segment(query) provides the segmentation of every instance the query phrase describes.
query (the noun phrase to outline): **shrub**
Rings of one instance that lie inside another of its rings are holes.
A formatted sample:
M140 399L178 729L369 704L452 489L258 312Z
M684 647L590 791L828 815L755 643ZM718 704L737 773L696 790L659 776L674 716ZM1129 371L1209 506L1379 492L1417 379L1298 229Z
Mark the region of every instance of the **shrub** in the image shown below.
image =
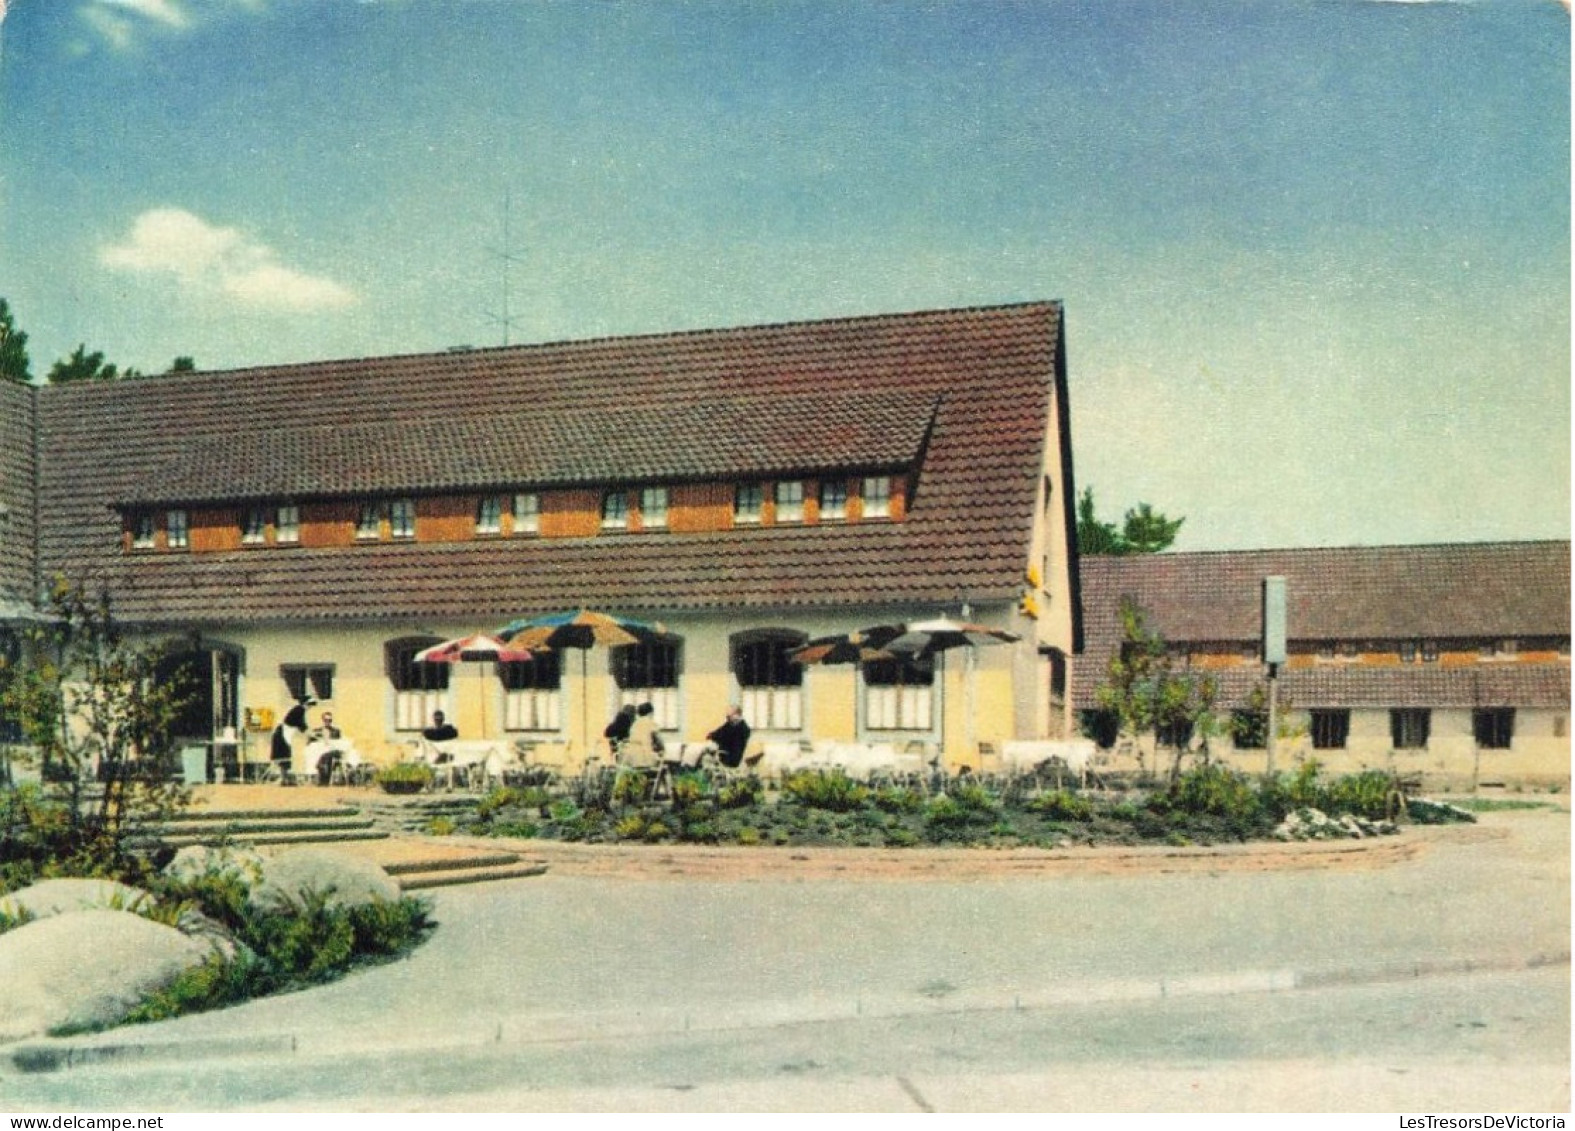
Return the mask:
M782 794L792 801L809 808L840 812L852 811L863 805L870 792L868 787L853 781L841 771L804 770L789 774L782 783Z
M734 809L754 807L762 803L764 791L763 783L755 776L746 776L725 784L719 791L717 800L720 807L724 809Z
M1264 814L1258 792L1247 775L1216 764L1195 767L1185 772L1163 793L1150 800L1150 808L1158 812L1175 812L1216 816L1246 820L1256 820Z
M671 803L676 810L691 806L710 793L710 782L708 777L702 773L694 771L688 771L676 775L671 782Z
M1052 820L1063 821L1090 821L1094 815L1092 802L1065 789L1043 792L1029 799L1024 806L1029 811Z
M374 779L379 786L387 792L419 792L431 786L434 778L432 768L422 763L406 761L379 768Z
M625 770L619 772L614 782L611 795L612 802L617 805L640 804L647 800L651 791L651 778L641 771Z
M743 826L736 831L735 838L738 844L744 846L758 846L761 842L761 834L759 829L751 826Z
M886 813L896 814L915 813L922 809L924 804L923 795L917 790L910 787L888 785L876 789L871 798L875 806Z
M1342 776L1325 787L1323 810L1332 813L1349 813L1372 820L1386 820L1395 815L1405 803L1392 774L1378 770L1368 770L1360 773Z
M637 813L633 813L620 818L614 827L614 833L619 840L637 840L642 838L646 832L647 823L643 815Z
M428 821L426 828L427 835L436 836L449 836L454 834L457 828L456 823L452 817L446 816L437 816Z

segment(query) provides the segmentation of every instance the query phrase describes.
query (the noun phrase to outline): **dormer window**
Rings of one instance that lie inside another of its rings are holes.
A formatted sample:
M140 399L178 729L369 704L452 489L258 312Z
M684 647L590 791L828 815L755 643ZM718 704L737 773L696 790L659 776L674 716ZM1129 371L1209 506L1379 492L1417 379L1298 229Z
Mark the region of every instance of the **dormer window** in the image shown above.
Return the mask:
M628 495L622 491L609 491L603 495L601 510L601 528L606 529L626 529L628 525Z
M155 524L153 515L145 512L134 514L131 519L131 546L136 549L152 549L155 545Z
M819 512L822 521L838 521L847 519L847 501L848 497L846 481L841 479L823 480L820 485Z
M643 529L662 529L668 526L668 489L664 487L651 487L641 491L641 518Z
M862 513L865 518L889 518L891 514L890 480L886 477L865 477L862 484Z
M780 523L801 523L804 518L804 486L802 481L779 481L775 486L776 521Z
M275 541L282 544L294 544L300 542L300 507L294 504L284 504L277 509L275 520Z
M183 510L172 510L166 513L166 521L167 543L170 549L185 549L189 547L189 521L187 512Z
M540 496L534 493L518 493L513 496L513 530L515 534L537 534L540 530Z
M402 539L410 539L415 537L416 529L416 516L414 500L407 498L393 500L389 508L390 532L392 537Z
M481 535L496 535L502 532L502 522L503 500L495 495L481 498L478 504L475 531Z
M359 540L377 540L381 534L381 508L377 503L367 502L360 505L358 512L355 530L355 537Z
M738 485L735 493L734 522L738 525L757 525L762 522L763 502L763 490L761 485L756 483Z
M241 542L246 545L257 545L265 542L267 533L267 510L262 507L249 507L243 515L241 530Z

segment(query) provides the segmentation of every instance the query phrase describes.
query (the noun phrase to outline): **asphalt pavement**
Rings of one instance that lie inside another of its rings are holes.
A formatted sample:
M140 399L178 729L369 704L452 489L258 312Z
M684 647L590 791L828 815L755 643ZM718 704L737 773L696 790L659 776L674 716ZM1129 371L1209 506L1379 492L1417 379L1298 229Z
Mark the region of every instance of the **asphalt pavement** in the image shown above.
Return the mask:
M438 932L409 958L315 990L143 1027L53 1041L0 1051L0 1107L40 1110L445 1110L1407 1110L1451 1108L1567 1110L1569 1102L1569 817L1563 810L1491 813L1477 826L1405 833L1426 842L1416 857L1371 867L1265 871L1156 871L968 881L773 880L644 882L554 875L434 893Z

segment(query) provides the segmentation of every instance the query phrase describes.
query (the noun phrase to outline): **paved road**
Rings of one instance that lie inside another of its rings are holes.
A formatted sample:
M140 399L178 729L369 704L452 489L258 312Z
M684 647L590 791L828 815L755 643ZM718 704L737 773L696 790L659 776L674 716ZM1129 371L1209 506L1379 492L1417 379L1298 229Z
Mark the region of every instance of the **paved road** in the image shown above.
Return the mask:
M173 1059L107 1060L49 1073L0 1075L1 1107L157 1110L296 1108L498 1110L515 1108L993 1110L1337 1110L1475 1108L1569 1108L1569 822L1567 812L1493 814L1477 827L1424 833L1430 844L1416 859L1362 871L1077 876L994 882L647 882L549 877L439 893L437 935L408 960L315 991L69 1043L77 1051L136 1043ZM251 1051L243 1058L191 1057L238 1041Z

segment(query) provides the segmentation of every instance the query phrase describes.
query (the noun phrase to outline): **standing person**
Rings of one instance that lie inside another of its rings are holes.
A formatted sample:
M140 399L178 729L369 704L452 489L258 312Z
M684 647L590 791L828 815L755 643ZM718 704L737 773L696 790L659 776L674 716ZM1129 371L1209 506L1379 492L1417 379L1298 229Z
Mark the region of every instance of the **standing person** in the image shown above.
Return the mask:
M729 707L723 723L707 735L708 740L717 745L722 765L728 768L736 768L742 763L751 732L749 724L743 719L740 706L734 705Z
M281 785L288 786L292 784L291 771L294 744L297 739L304 739L307 731L307 709L317 701L309 696L296 702L288 711L273 731L271 743L271 759L280 772Z
M637 768L655 768L658 764L664 748L657 729L653 706L647 701L636 708L634 721L627 739L620 747L625 764Z
M617 712L604 730L604 737L608 740L611 753L616 756L624 743L628 740L636 718L636 707L631 704L624 704Z

